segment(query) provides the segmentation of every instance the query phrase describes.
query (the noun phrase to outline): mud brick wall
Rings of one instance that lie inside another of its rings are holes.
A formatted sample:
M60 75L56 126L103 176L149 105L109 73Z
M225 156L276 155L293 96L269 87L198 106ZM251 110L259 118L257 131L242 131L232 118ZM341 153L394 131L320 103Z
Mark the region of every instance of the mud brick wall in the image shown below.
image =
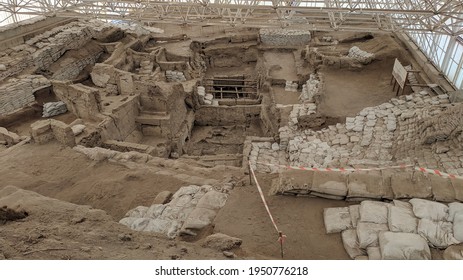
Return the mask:
M72 130L70 126L60 121L52 119L48 119L46 120L41 120L36 122L31 125L31 135L35 142L39 144L44 144L55 139L62 144L71 147L75 146L75 137Z
M241 125L249 123L256 119L260 119L261 109L261 105L249 105L243 106L237 105L239 106L203 106L198 110L196 112L195 125L230 125L239 124Z
M65 102L68 109L74 114L78 117L83 119L98 120L101 116L100 109L101 111L101 104L100 95L98 90L81 84L70 84L70 82L53 81L53 89L56 95L61 101Z
M139 113L139 96L129 96L126 101L115 108L108 112L102 113L108 117L98 125L103 129L102 134L103 141L109 140L109 139L122 141L130 135L137 127L135 120Z

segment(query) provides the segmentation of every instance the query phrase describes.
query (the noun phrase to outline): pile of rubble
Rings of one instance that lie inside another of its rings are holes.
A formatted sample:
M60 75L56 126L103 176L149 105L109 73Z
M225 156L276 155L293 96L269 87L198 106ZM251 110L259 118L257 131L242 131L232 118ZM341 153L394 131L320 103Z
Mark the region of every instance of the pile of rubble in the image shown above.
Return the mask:
M186 79L184 73L179 71L175 71L167 70L166 73L166 78L167 82L182 82L186 81Z
M316 96L320 91L320 81L315 74L311 74L309 80L307 80L306 84L304 84L302 88L302 92L299 98L300 101L304 103L305 102L314 102L314 96Z
M297 92L298 87L298 83L296 82L290 81L286 81L285 86L285 91Z
M373 53L369 53L365 51L362 50L356 46L353 46L349 51L347 56L365 65L371 63L375 56Z
M43 106L43 110L42 117L47 118L45 117L50 117L66 113L68 111L66 105L63 101L59 101L57 102L49 102L44 104Z
M129 211L124 218L119 222L137 231L148 231L163 234L170 238L174 238L180 235L195 235L201 230L210 225L214 220L217 213L225 204L228 198L228 192L233 189L232 183L226 183L220 188L215 188L209 185L198 186L194 185L187 186L180 188L169 201L170 196L162 193L163 199L156 198L155 203L149 207L143 206L139 206Z

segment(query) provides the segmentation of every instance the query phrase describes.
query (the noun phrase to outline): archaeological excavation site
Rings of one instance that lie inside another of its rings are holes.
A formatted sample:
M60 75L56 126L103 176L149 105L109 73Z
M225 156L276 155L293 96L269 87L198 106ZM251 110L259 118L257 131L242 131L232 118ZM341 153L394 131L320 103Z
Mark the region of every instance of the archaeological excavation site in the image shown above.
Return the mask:
M400 1L284 1L203 1L162 1L156 6L142 0L135 9L133 1L62 1L45 7L41 0L25 6L18 1L0 0L0 259L26 259L199 260L203 259L296 260L463 260L463 8L458 0L440 1L410 1L405 8ZM388 10L379 2L389 2Z

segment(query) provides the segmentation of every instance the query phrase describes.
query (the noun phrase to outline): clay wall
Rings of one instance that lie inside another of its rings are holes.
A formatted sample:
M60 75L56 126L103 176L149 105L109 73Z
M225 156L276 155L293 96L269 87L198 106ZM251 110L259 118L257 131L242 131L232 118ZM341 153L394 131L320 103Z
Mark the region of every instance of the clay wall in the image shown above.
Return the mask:
M129 96L126 101L118 106L110 112L102 113L108 117L98 125L103 129L101 133L103 141L108 140L115 140L124 141L137 127L135 120L139 113L139 96Z
M195 121L195 125L211 125L215 126L224 125L233 125L238 124L243 125L249 123L253 120L260 119L261 109L261 105L248 105L246 106L240 105L236 106L203 106L196 111Z
M53 81L53 89L55 94L61 101L65 102L68 109L70 111L79 118L86 120L96 120L101 119L101 100L100 95L98 90L81 84L72 84L69 82Z

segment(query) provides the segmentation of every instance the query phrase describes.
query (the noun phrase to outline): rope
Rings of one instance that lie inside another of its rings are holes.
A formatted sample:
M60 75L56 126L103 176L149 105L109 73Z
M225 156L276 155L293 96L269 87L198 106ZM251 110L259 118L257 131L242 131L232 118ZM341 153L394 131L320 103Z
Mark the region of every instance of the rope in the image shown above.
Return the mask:
M280 249L281 257L283 260L284 256L283 243L285 242L286 236L279 229L276 223L265 199L265 197L259 183L249 161L250 171L255 182L259 193L266 210L275 229L278 234L278 241L280 244Z
M400 165L394 166L366 168L321 168L309 167L297 166L285 165L266 163L260 162L256 162L256 164L260 164L270 166L275 166L288 169L301 170L309 171L328 172L343 172L364 171L382 170L389 169L404 169L408 167L414 167L414 165Z
M381 167L365 168L322 168L310 167L296 166L275 164L260 162L256 162L256 164L271 166L275 166L288 169L295 170L311 171L322 172L338 172L373 171L377 171L391 169L402 169L411 168L417 171L434 175L437 175L444 178L457 179L462 179L463 181L463 176L452 174L446 173L438 170L420 167L418 167L415 165L401 165Z

